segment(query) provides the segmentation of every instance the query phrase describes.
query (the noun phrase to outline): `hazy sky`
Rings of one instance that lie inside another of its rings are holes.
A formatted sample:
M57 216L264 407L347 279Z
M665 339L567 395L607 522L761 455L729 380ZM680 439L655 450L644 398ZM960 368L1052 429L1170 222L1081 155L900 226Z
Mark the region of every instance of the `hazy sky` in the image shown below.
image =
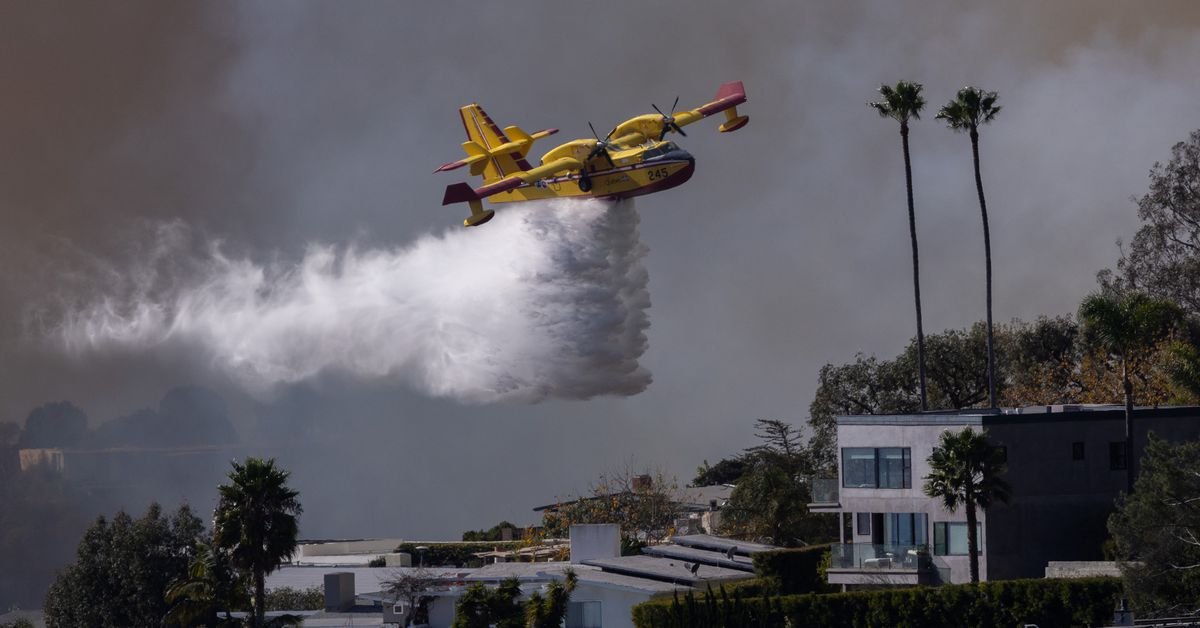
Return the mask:
M1192 2L896 2L632 3L146 3L103 5L10 2L0 9L0 344L0 420L19 421L40 402L69 399L86 409L95 423L153 404L173 385L205 384L227 396L246 438L293 469L305 505L304 536L456 537L465 528L534 521L529 508L580 490L605 469L657 467L686 481L703 458L715 461L753 443L751 422L762 417L804 423L820 365L851 360L858 351L891 357L913 336L910 260L898 127L866 108L880 82L922 81L930 107L911 135L926 330L965 326L984 315L982 239L967 140L933 121L935 110L965 83L1000 92L1001 115L981 132L981 160L992 225L996 320L1071 312L1138 225L1131 197L1145 191L1148 169L1200 123L1200 7ZM459 158L462 129L455 108L478 100L499 124L563 130L532 153L619 122L681 97L681 106L697 107L726 80L744 80L751 124L735 134L717 134L715 120L695 124L679 142L697 158L696 175L686 186L636 200L649 277L649 345L641 363L655 378L646 391L628 398L470 405L426 397L400 381L331 374L256 398L197 354L165 349L70 357L43 342L39 329L56 307L105 296L149 251L152 231L171 220L247 259L287 265L311 246L402 247L460 224L462 208L440 208L441 192L461 173L430 175L436 165Z

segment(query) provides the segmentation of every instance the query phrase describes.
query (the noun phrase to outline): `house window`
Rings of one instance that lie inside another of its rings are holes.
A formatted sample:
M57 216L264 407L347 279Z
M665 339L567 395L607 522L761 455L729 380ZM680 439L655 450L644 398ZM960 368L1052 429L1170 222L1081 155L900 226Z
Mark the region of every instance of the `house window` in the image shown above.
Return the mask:
M1110 442L1109 450L1110 470L1127 470L1127 464L1126 447L1124 441Z
M966 522L939 522L934 524L934 555L968 555L967 526ZM977 541L979 545L978 549L982 552L983 546L982 524L977 524Z
M884 538L887 545L908 547L909 546L925 546L927 542L927 515L923 513L887 513L884 518Z
M911 488L911 448L843 448L842 452L843 464L843 486L850 488Z
M871 513L864 512L856 513L857 521L857 535L871 535Z
M1076 461L1085 460L1085 447L1084 442L1072 442L1072 460Z
M572 601L568 605L566 620L565 624L566 628L602 628L601 611L601 602L597 601L576 602Z

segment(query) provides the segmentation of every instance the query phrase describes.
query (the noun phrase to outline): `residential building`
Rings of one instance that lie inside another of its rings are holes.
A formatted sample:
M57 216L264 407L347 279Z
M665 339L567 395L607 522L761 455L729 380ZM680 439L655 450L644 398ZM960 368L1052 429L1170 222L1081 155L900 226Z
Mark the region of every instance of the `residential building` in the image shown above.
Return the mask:
M1013 488L1010 502L978 510L980 579L1043 577L1049 561L1089 561L1102 560L1107 518L1126 485L1127 464L1137 464L1150 432L1171 441L1200 439L1200 407L1136 408L1134 421L1133 460L1126 460L1124 445L1125 423L1122 406L1057 405L998 410L971 410L900 415L843 416L838 418L839 478L814 481L812 511L839 514L841 536L828 577L831 584L851 585L962 583L969 581L965 511L947 512L939 499L927 497L923 491L924 478L929 474L928 459L943 432L970 428L984 432L1005 454L1008 470L1004 478Z

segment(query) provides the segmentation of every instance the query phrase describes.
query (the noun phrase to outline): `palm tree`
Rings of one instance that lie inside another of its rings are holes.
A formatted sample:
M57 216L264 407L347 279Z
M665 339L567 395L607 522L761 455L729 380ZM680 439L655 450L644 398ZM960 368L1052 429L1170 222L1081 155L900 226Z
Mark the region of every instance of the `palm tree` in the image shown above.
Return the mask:
M1133 453L1133 395L1132 372L1140 372L1145 351L1167 337L1183 319L1184 313L1175 303L1137 292L1133 292L1123 295L1098 293L1087 296L1078 309L1085 338L1093 341L1119 364L1125 405L1125 455L1127 475L1127 492L1132 493L1136 475Z
M999 476L1005 473L1006 467L1001 450L990 443L985 435L969 427L959 432L946 431L941 434L940 442L928 459L930 474L925 477L924 492L929 497L940 498L946 510L954 514L960 505L966 510L968 549L971 583L979 583L977 508L986 508L996 501L1007 503L1011 488Z
M264 625L265 576L294 554L297 544L298 524L297 517L302 511L297 492L285 485L290 473L275 467L274 459L247 458L244 464L233 461L233 470L227 475L231 483L218 486L219 500L214 516L213 540L214 546L228 552L234 566L252 574L254 586L254 609L257 627Z
M980 172L978 145L978 127L993 120L1002 108L995 105L998 93L984 91L968 86L959 90L954 100L941 108L935 119L945 120L951 129L957 131L968 131L971 140L976 186L983 224L985 250L987 307L987 351L989 403L993 409L997 406L992 315L992 274L989 223Z
M232 573L222 552L214 551L212 545L197 540L195 554L190 564L187 575L176 580L165 593L166 602L172 605L163 622L171 626L232 626L239 625L229 612L243 609L249 606L246 584L236 573ZM222 610L225 614L224 619L217 616Z
M881 117L894 119L899 122L904 158L913 271L914 292L916 308L918 368L921 411L927 410L927 400L924 343L920 292L918 247L915 222L911 165L909 147L909 119L920 119L920 112L926 103L921 94L923 87L920 83L901 81L894 86L881 85L878 91L882 97L881 101L868 103L869 107L875 108Z

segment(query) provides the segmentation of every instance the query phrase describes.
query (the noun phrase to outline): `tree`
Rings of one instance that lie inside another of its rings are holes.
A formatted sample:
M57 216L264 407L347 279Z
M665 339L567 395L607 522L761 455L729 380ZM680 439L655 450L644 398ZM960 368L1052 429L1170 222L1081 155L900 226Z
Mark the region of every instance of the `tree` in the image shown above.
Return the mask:
M940 110L935 118L945 120L950 128L955 131L968 131L971 142L976 187L983 225L985 255L987 306L986 305L988 398L990 407L997 407L997 402L992 313L992 273L989 224L980 171L978 144L979 137L978 126L992 121L1002 108L996 105L997 93L984 91L968 86L958 91L957 96Z
M746 450L741 458L747 463L747 470L738 481L722 514L722 528L726 533L746 538L763 539L778 545L795 546L827 540L836 534L836 520L832 517L809 513L808 506L812 499L808 482L817 470L809 450L803 446L798 435L789 424L776 420L757 420L755 425L760 444Z
M77 547L77 561L61 572L46 597L44 607L47 626L145 626L160 625L168 611L165 594L171 582L186 575L203 523L184 505L170 518L164 517L159 506L153 503L143 518L135 519L119 511L110 522L101 516L87 531Z
M616 523L621 527L622 553L635 553L645 544L658 542L668 537L674 521L676 482L665 477L661 472L636 474L627 469L622 471L602 474L591 487L590 496L562 502L546 509L543 514L543 525L546 536L565 538L572 524Z
M502 521L489 529L485 530L470 530L463 533L461 541L467 542L494 541L499 541L503 540L503 533L504 529L515 530L519 529L516 525L506 521Z
M251 609L251 603L248 584L243 576L233 569L226 553L214 550L210 542L197 541L193 558L185 574L173 582L165 594L165 601L171 606L164 620L168 625L191 626L207 626L234 625L235 621L230 612ZM218 617L224 611L224 617Z
M747 469L747 463L739 456L721 459L714 465L710 465L706 459L697 469L697 473L691 482L691 486L700 487L727 484L735 484L740 479Z
M455 616L451 628L524 628L525 610L519 599L521 593L519 581L515 576L502 581L496 588L488 587L482 583L476 583L470 586L455 603Z
M1100 272L1101 283L1109 287L1140 291L1174 301L1193 314L1200 313L1200 130L1192 132L1186 141L1176 143L1171 150L1171 158L1165 165L1156 162L1150 172L1149 191L1137 201L1139 218L1144 222L1119 260L1116 273L1109 271Z
M567 569L561 582L556 580L549 584L545 597L539 591L534 591L525 605L526 626L530 628L558 628L563 625L567 617L570 597L577 584L577 576L573 570Z
M1151 435L1146 447L1142 467L1134 492L1123 497L1108 523L1115 545L1127 591L1140 615L1159 616L1195 615L1199 610L1200 590L1200 453L1200 442L1169 443Z
M905 172L909 226L912 255L913 277L917 332L916 340L917 344L918 385L920 396L920 410L928 410L928 401L926 385L925 352L920 292L918 243L917 241L909 144L909 119L920 119L920 113L926 103L921 94L923 87L920 83L900 81L893 87L885 84L879 87L880 101L868 103L881 117L895 119L900 125Z
M32 410L26 419L24 428L19 439L19 447L26 448L70 447L80 445L88 437L88 417L82 410L70 402L64 401L47 403Z
M433 575L422 567L417 569L406 571L394 570L389 577L381 582L384 591L391 595L394 600L402 602L407 610L401 625L427 623L427 603L433 598L425 594L432 589L436 581Z
M1011 490L1008 484L999 477L1007 471L1001 451L989 442L986 435L968 427L958 432L943 431L939 443L928 458L931 473L925 477L924 492L929 497L940 498L945 509L954 514L961 505L965 509L966 517L970 575L972 583L979 583L977 508L986 508L996 501L1007 502Z
M302 511L297 492L287 486L288 472L277 468L273 459L266 460L250 457L244 463L232 462L233 468L228 475L230 483L218 486L219 500L214 515L213 546L229 553L232 564L252 576L254 588L253 606L257 625L264 625L265 599L265 576L276 569L282 562L292 556L297 547L298 517Z
M837 461L836 428L836 416L851 415L912 412L919 408L919 402L911 387L911 371L900 360L882 361L873 356L867 357L860 353L851 364L842 365L825 364L819 372L817 390L809 407L810 415L809 422L810 434L809 449L814 465L827 474L835 474Z
M1099 293L1086 297L1080 306L1079 314L1085 336L1093 340L1119 367L1125 407L1125 451L1127 474L1127 491L1131 492L1134 488L1135 470L1133 442L1133 392L1132 373L1144 366L1146 352L1173 331L1183 318L1182 311L1173 303L1138 292L1132 292L1122 295Z

